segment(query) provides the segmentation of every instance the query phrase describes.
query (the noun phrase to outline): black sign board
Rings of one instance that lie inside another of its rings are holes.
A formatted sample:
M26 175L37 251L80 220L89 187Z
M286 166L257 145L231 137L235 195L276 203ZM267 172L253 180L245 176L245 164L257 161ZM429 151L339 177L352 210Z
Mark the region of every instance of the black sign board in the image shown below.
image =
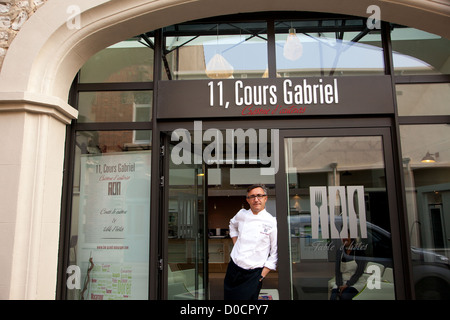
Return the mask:
M312 115L350 115L389 114L394 112L391 81L389 76L355 77L296 78L258 79L194 80L162 81L158 82L158 88L157 115L159 119L192 119L234 117L247 117L251 118L266 117L286 117Z

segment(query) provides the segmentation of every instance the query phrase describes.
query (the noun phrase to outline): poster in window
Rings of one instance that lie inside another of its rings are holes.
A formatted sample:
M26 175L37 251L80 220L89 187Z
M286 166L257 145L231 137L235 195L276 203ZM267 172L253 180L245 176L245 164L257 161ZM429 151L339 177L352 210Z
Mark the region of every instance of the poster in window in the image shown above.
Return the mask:
M79 225L79 236L77 248L77 261L81 269L83 286L80 299L146 299L148 290L149 223L150 207L150 184L151 156L150 151L93 155L81 155L81 162Z

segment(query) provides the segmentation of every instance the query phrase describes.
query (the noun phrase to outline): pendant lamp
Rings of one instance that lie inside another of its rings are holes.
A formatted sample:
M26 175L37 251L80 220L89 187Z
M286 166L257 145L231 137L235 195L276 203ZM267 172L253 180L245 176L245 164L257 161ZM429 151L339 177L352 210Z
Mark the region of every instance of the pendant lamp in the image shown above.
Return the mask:
M302 55L303 51L303 47L299 39L296 34L296 32L294 28L290 28L289 30L289 34L285 43L283 51L283 54L286 59L293 61L298 60Z
M424 163L434 163L436 162L435 157L438 157L439 155L439 153L435 153L434 156L428 152L427 152L425 156L422 158L421 162Z
M234 70L233 66L220 54L216 53L211 59L206 66L206 75L210 78L215 79L219 79L230 78L233 76Z

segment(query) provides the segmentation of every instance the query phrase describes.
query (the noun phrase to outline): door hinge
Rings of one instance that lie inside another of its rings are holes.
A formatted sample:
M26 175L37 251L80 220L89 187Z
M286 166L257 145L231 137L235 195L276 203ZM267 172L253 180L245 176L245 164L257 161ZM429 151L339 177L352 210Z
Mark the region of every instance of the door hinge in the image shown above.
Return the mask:
M160 148L160 156L163 157L164 157L165 153L165 148L166 147L162 146Z
M163 260L161 257L158 262L159 264L159 266L158 267L161 272L163 269Z
M161 176L160 179L160 187L164 187L164 176Z

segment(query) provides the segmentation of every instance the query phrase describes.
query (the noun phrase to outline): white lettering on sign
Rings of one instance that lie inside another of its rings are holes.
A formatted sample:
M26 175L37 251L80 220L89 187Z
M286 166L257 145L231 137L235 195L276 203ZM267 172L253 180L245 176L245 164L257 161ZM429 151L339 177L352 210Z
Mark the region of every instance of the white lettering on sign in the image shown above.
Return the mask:
M283 99L284 103L289 105L292 104L300 105L309 104L336 104L339 102L337 84L337 79L334 79L333 85L329 84L324 85L322 79L319 79L319 84L308 84L305 78L302 84L293 85L292 80L286 79L283 84Z
M266 107L264 114L276 114L273 112L284 113L280 111L287 106L291 107L303 105L330 105L339 103L338 79L333 79L331 83L325 83L323 78L316 79L303 79L297 80L285 79L280 87L274 84L246 84L241 80L235 81L233 87L233 96L232 101L226 101L226 97L230 97L230 95L226 95L227 89L224 85L230 82L219 81L217 82L212 81L208 82L209 92L209 105L212 107L222 107L229 108L230 104L239 107L244 107L247 109L250 107ZM269 106L277 106L273 111Z
M242 81L238 80L235 84L235 104L238 106L247 105L255 105L257 106L270 104L274 106L277 102L276 89L276 85L262 85L244 86Z
M311 222L312 238L319 239L319 225L322 239L337 239L356 238L360 236L362 238L367 238L367 229L366 214L364 198L364 186L332 186L328 187L310 187ZM359 233L358 230L358 223L359 225Z

